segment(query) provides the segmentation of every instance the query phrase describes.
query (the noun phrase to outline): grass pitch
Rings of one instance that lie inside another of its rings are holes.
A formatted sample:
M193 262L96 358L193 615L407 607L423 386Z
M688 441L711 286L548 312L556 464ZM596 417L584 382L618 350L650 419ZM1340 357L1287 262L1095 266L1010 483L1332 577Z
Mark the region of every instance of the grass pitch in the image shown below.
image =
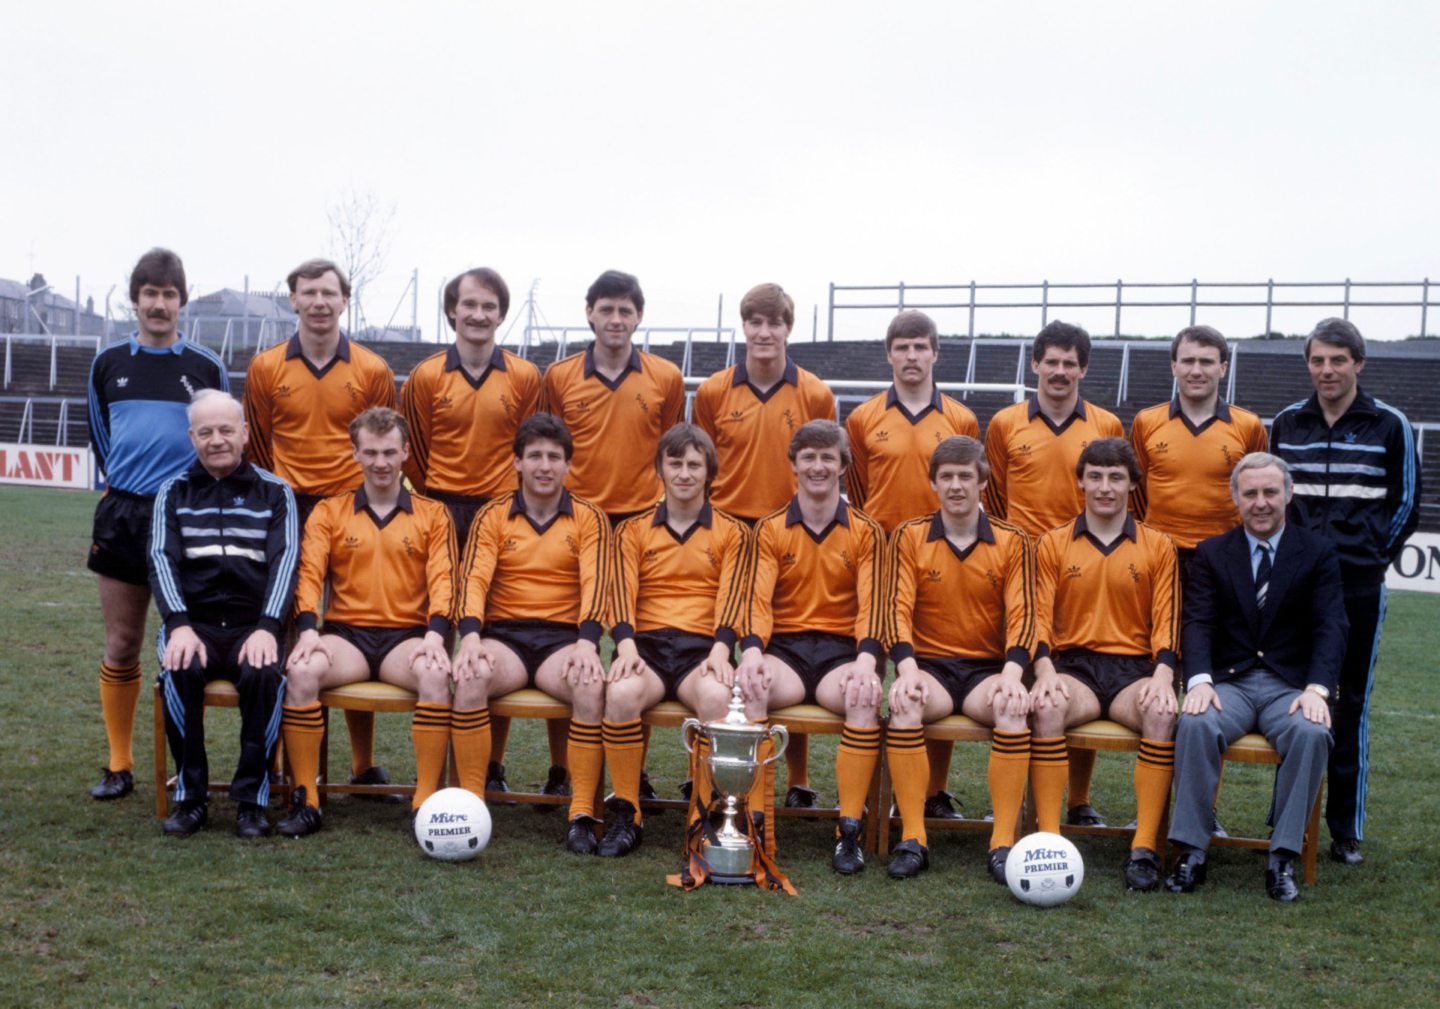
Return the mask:
M679 862L680 818L673 812L647 819L644 847L624 861L572 857L560 846L561 817L496 806L491 847L472 863L447 864L425 859L403 828L403 809L338 798L327 804L324 832L300 841L239 842L232 834L233 804L216 797L208 829L186 841L164 838L152 811L149 673L136 725L137 794L118 803L98 804L84 796L106 757L96 681L102 635L94 582L83 565L95 495L0 487L0 849L0 1006L794 1006L1270 1006L1431 1006L1440 976L1432 899L1440 885L1437 858L1440 683L1431 670L1440 646L1440 599L1394 593L1372 703L1372 770L1365 866L1348 870L1322 858L1318 883L1295 906L1277 906L1263 895L1263 857L1227 848L1211 852L1210 883L1194 897L1125 894L1119 879L1122 841L1081 838L1088 879L1076 900L1048 912L1020 905L985 874L983 835L932 836L932 870L913 882L892 883L876 863L858 878L841 879L828 870L829 827L788 819L781 826L782 863L801 893L795 898L716 888L685 895L663 883ZM1267 767L1228 767L1220 811L1227 825L1261 833L1271 778ZM1112 823L1133 815L1130 757L1101 756L1094 795ZM540 782L547 765L541 725L517 722L507 760L513 782ZM971 811L985 809L984 747L960 746L951 784ZM378 755L398 776L412 773L407 718L380 715ZM650 764L658 789L671 794L683 775L682 750L672 731L656 731ZM221 777L232 765L238 720L224 709L209 714L212 772ZM832 743L816 740L813 782L833 800Z

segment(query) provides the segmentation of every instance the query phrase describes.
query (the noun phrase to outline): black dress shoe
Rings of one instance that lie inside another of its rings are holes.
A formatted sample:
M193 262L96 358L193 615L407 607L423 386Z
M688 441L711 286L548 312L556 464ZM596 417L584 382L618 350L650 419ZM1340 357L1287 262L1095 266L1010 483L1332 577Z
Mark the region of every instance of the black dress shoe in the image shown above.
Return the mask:
M841 816L838 821L838 837L832 858L832 867L836 872L847 875L858 873L864 869L864 855L860 843L861 823L859 819Z
M162 826L165 834L172 836L188 836L197 832L208 820L208 804L203 801L182 801L164 822Z
M929 867L928 848L914 839L905 839L895 847L893 856L888 867L888 875L894 879L911 879Z
M1360 849L1360 841L1353 839L1339 839L1332 841L1329 851L1330 858L1335 861L1350 866L1355 866L1363 863L1364 857Z
M808 809L816 809L818 802L818 792L806 786L796 785L788 788L784 803L785 808Z
M598 846L594 833L594 827L597 822L593 817L581 814L568 822L564 841L567 851L576 854L594 854Z
M290 797L291 806L286 816L280 820L275 829L282 836L299 838L320 831L322 824L321 811L317 808L306 803L307 789L302 785L293 790Z
M1190 893L1205 882L1207 873L1206 862L1198 852L1185 852L1178 857L1165 884L1168 891L1174 893Z
M924 806L924 817L929 818L952 820L963 819L963 814L955 807L962 806L951 793L943 790L926 798Z
M385 769L379 765L375 765L350 778L350 785L387 785L391 783L390 777ZM362 794L354 796L360 800L386 804L398 804L407 801L407 797L398 793L376 794Z
M1106 823L1102 815L1090 804L1081 804L1072 806L1067 811L1066 824L1074 826L1104 827Z
M549 770L546 782L540 792L545 795L568 797L572 795L572 789L568 779L568 768L553 765ZM534 806L537 813L551 813L558 809L559 805L543 804L538 804Z
M1001 846L989 851L987 858L987 868L992 879L997 883L1003 886L1008 884L1006 873L1006 865L1012 846Z
M126 770L114 771L104 767L102 779L89 793L92 799L107 801L118 799L131 793L134 787L132 771Z
M1158 889L1160 882L1160 868L1158 858L1153 850L1148 848L1134 848L1121 869L1127 890L1143 892L1149 892Z
M510 790L506 778L505 765L492 761L488 765L484 788L487 793L494 792L508 793ZM495 805L515 806L516 802L503 800L486 800Z
M235 830L237 836L246 839L256 839L269 836L273 833L273 828L262 807L254 803L240 803L237 815Z
M596 855L603 857L624 857L640 846L643 836L643 825L634 819L636 811L635 807L627 800L616 798L606 804L614 818L595 850Z
M1294 862L1289 859L1280 859L1272 867L1266 869L1265 880L1267 893L1270 898L1282 902L1295 902L1300 898L1299 889L1294 879Z

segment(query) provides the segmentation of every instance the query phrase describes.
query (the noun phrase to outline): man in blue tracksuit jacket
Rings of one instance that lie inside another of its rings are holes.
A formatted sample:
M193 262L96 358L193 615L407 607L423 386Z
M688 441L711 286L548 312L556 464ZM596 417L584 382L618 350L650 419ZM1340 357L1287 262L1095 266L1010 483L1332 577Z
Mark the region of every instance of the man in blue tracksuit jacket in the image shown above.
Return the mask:
M1376 653L1385 612L1385 573L1419 520L1420 466L1413 429L1402 412L1364 393L1357 381L1365 363L1365 341L1356 327L1347 320L1332 317L1319 323L1307 339L1305 353L1315 393L1307 400L1283 409L1274 419L1270 435L1272 450L1291 466L1295 491L1287 513L1290 522L1327 537L1337 548L1351 633L1334 702L1334 746L1329 763L1326 817L1332 838L1331 858L1348 865L1361 864L1369 744L1368 709Z
M204 691L209 680L232 679L240 696L241 752L229 796L239 804L235 833L244 838L267 836L272 829L264 811L269 795L268 769L278 737L284 684L281 627L294 601L300 542L293 492L284 481L242 459L247 433L242 406L226 392L201 391L188 408L189 434L198 458L195 464L160 487L155 503L148 559L149 579L163 624L158 639L167 734L178 767L174 809L164 824L165 833L184 837L204 825L208 812L208 770L204 738Z

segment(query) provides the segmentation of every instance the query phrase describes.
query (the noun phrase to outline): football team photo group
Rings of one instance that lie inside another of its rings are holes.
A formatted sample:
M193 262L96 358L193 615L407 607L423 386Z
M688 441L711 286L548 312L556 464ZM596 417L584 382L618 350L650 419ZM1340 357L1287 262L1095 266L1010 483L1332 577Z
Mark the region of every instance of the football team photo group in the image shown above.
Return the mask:
M1217 811L1227 747L1257 733L1276 754L1267 849L1246 886L1283 903L1300 899L1306 841L1348 872L1365 872L1370 699L1386 606L1385 573L1419 523L1420 468L1414 429L1403 413L1365 392L1366 339L1347 318L1315 320L1302 348L1314 392L1267 421L1223 395L1233 347L1216 327L1189 324L1169 344L1175 395L1122 421L1083 394L1092 341L1081 326L1050 320L1029 342L1030 391L987 421L936 385L940 332L925 311L900 310L882 333L893 382L845 414L828 384L788 354L796 303L778 283L756 284L738 304L744 339L734 362L689 390L678 366L638 345L646 299L636 276L607 270L583 294L594 343L543 368L500 345L511 290L493 268L467 269L445 285L442 306L454 339L397 381L389 363L342 332L351 281L334 261L308 259L286 278L296 331L252 358L237 396L221 358L180 331L188 287L180 256L158 247L139 257L128 278L137 331L95 355L88 400L92 444L105 480L89 551L104 629L98 691L108 754L93 800L122 800L137 789L135 727L142 689L157 680L174 777L162 833L177 838L223 827L246 839L306 837L326 828L327 780L415 812L448 783L495 803L508 801L506 695L536 690L569 713L544 722L550 761L542 789L564 854L621 858L645 843L649 751L681 743L647 716L677 704L704 725L742 722L760 735L753 785L735 800L759 879L785 889L783 840L790 830L832 829L829 866L843 876L877 869L900 881L931 868L930 828L963 818L949 789L954 743L933 728L965 718L988 732L984 872L1003 886L1011 853L1031 830L1057 835L1119 825L1091 788L1097 749L1066 735L1109 724L1133 757L1133 825L1113 866L1090 866L1091 885L1203 893L1212 841L1227 835ZM377 753L374 711L344 707L349 764L326 768L327 698L375 681L407 697L415 780L393 781ZM712 773L710 737L699 732L682 789L685 842L668 864L689 887L703 881L726 797ZM225 803L210 796L205 691L216 680L233 684L240 712L238 756ZM835 722L832 799L810 784L810 736L793 730L782 755L766 734L800 706ZM827 827L781 825L781 815L824 817ZM1325 840L1307 834L1318 795Z

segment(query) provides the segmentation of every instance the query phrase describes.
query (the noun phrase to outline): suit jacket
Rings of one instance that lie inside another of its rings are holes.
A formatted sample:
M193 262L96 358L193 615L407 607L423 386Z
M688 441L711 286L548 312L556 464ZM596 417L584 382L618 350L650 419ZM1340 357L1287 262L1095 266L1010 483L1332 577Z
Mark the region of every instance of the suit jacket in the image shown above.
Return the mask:
M1260 665L1299 689L1313 682L1335 693L1349 631L1337 554L1329 540L1292 523L1287 523L1274 559L1264 612L1257 607L1249 545L1242 525L1198 544L1184 600L1183 659L1187 690L1193 677L1208 673L1216 683Z

